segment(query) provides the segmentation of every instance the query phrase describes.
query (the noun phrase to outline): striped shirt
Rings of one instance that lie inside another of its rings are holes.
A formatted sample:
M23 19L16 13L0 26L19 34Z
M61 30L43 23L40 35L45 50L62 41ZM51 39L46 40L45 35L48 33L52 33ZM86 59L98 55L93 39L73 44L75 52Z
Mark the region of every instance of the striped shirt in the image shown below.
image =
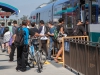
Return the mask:
M4 43L9 42L12 35L13 34L9 31L5 33L3 39L3 41Z

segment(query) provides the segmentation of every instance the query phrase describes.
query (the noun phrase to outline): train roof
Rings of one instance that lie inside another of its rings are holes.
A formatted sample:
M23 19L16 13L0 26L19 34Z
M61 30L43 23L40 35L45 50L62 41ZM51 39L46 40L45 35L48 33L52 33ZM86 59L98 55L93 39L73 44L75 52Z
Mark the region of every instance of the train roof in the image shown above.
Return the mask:
M51 3L41 8L35 9L37 10L32 11L31 15L35 13L39 13L41 11L49 8L52 7L52 6L54 3L55 2Z
M54 6L64 3L70 1L68 0L59 0L55 2Z

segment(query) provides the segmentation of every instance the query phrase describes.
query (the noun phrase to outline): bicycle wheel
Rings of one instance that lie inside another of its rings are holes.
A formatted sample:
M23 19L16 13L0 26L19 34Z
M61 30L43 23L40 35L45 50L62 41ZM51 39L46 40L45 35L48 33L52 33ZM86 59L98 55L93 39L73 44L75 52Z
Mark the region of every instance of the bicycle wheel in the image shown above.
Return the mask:
M28 63L31 68L34 68L34 60L29 52L28 59Z
M41 73L42 69L41 57L41 53L40 52L36 53L39 54L37 56L37 60L38 72Z
M43 65L46 61L46 53L43 51L42 50L41 57L41 62Z

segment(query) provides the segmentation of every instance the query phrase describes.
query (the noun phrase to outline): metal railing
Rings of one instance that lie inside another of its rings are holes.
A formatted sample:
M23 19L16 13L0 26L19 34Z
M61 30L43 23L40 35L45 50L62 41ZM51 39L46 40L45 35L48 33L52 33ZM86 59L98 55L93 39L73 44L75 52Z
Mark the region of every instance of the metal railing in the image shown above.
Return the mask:
M100 64L100 44L98 43L88 42L88 38L86 37L85 36L83 40L83 37L80 37L78 40L76 36L76 38L69 38L65 37L67 38L63 38L63 54L64 52L63 60L64 58L63 66L70 67L70 69L74 70L78 73L81 73L85 75L100 75L100 67L99 62ZM68 42L69 44L69 50L67 51L64 50L65 44L64 46L64 42Z

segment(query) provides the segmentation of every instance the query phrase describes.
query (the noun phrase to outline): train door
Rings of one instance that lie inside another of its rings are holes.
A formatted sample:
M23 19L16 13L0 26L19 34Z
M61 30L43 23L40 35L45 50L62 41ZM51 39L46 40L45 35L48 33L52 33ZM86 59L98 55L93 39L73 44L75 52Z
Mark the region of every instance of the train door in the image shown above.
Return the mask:
M36 15L36 24L38 24L38 12Z
M38 20L40 23L40 13L38 13L39 17Z

